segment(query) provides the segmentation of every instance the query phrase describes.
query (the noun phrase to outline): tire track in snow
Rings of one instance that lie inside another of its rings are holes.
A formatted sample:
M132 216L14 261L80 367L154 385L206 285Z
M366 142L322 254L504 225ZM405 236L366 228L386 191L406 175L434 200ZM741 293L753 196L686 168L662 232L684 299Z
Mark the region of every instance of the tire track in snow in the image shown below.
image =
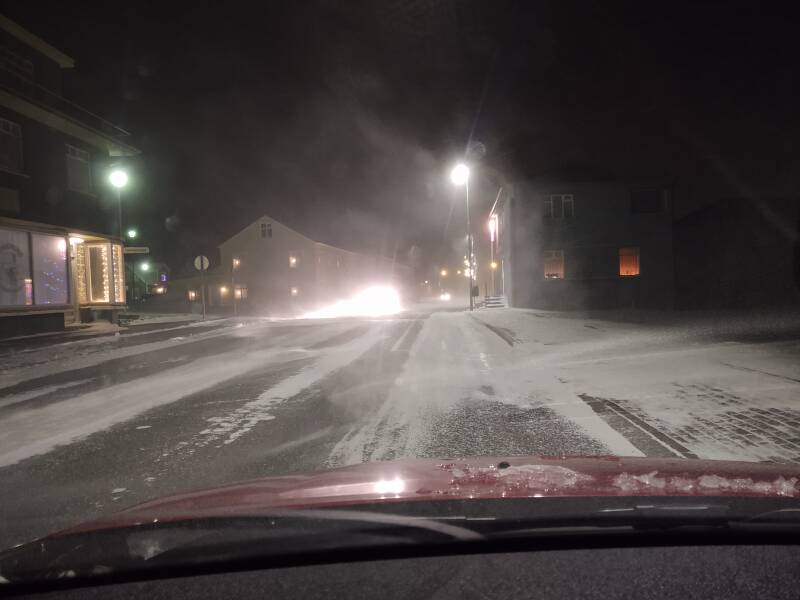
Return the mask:
M384 337L385 326L381 325L366 332L361 336L343 345L328 347L318 360L298 373L287 378L261 393L258 398L247 403L226 415L208 419L210 426L199 433L200 438L199 445L206 445L220 441L224 444L230 444L253 429L259 423L274 419L273 408L299 394L333 372L345 367L357 359Z

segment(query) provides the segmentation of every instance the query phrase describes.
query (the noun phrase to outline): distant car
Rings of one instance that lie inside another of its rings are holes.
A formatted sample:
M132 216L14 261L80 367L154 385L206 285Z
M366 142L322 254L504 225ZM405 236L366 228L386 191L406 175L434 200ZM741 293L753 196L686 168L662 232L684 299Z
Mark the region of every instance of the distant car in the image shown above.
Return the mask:
M29 596L60 589L63 597L84 597L89 590L111 597L234 597L238 598L359 597L403 598L522 597L686 598L795 597L800 581L800 491L798 466L692 460L515 457L460 460L420 460L374 463L311 474L266 478L155 500L7 551L0 556L0 580L7 591Z

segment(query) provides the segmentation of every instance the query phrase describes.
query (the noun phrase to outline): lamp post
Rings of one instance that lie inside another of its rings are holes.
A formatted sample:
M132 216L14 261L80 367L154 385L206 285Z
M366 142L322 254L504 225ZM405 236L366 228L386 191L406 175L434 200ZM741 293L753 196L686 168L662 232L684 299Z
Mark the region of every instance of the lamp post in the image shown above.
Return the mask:
M149 263L145 261L140 263L140 270L143 272L148 272L150 268L150 267ZM147 284L143 277L143 281L145 288L145 294L146 292L146 288ZM135 295L135 275L134 277L134 297Z
M465 186L466 214L467 242L467 256L469 270L468 275L469 288L468 292L469 302L469 309L471 312L474 308L472 292L473 288L473 250L470 220L469 197L469 179L470 171L468 166L460 162L452 168L450 175L451 180L456 186Z
M488 223L490 235L490 264L492 279L492 295L497 295L496 288L495 272L496 272L498 265L495 260L494 251L495 243L497 236L497 214L491 213Z

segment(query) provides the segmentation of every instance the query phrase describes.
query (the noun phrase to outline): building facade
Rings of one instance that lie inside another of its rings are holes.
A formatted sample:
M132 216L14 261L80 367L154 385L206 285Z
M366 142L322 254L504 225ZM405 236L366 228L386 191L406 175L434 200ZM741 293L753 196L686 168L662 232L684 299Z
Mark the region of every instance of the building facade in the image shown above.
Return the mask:
M606 181L536 181L518 184L498 200L491 215L497 230L494 252L498 263L500 288L512 306L557 310L619 308L718 308L797 304L800 300L800 201L796 198L725 198L723 188L684 186Z
M756 306L775 306L796 305L800 300L800 200L785 198L747 199L726 197L675 220L674 235L676 270L676 296L678 308L746 308Z
M62 329L67 325L80 321L90 321L99 315L113 321L117 313L125 307L125 272L122 241L117 238L90 232L0 217L0 337L4 337Z
M106 171L110 164L139 153L126 141L128 133L62 96L62 71L75 67L72 59L14 22L0 15L0 220L0 259L3 290L0 294L0 328L13 334L45 328L63 328L64 324L92 314L93 306L102 312L114 312L124 306L124 269L114 262L122 247L118 237L110 236L116 229L117 202L104 185ZM116 277L122 277L122 290L118 292Z
M173 279L166 284L159 298L153 298L153 304L173 310L187 310L198 312L204 296L208 310L215 312L232 312L265 315L288 315L299 314L349 296L369 285L391 285L400 290L408 289L411 279L411 269L386 258L360 254L315 241L268 216L262 216L219 246L219 264L205 273Z
M649 184L628 185L612 182L566 182L535 182L515 186L513 195L506 195L497 202L492 219L496 221L496 258L502 290L512 306L560 309L630 307L666 308L673 305L674 280L671 213L672 191L669 186Z

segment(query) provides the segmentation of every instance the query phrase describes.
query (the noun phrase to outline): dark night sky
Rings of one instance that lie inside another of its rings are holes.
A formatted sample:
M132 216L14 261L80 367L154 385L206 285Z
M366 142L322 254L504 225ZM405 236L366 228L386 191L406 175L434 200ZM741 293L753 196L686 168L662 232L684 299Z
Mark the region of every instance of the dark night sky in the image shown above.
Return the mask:
M264 212L318 239L358 250L405 255L412 243L421 246L427 262L435 263L451 244L464 219L458 203L448 234L443 233L456 195L446 178L448 165L462 155L470 138L485 148L473 189L478 204L492 203L499 172L508 177L535 174L566 165L673 176L691 172L702 160L719 159L794 185L800 168L796 15L758 5L723 2L657 7L654 3L595 3L432 0L339 2L320 0L247 4L235 2L143 2L127 3L1 2L2 12L76 59L77 67L66 75L65 95L130 130L144 154L135 165L136 188L129 193L127 222L138 222L148 243L176 266L205 245L214 245Z

